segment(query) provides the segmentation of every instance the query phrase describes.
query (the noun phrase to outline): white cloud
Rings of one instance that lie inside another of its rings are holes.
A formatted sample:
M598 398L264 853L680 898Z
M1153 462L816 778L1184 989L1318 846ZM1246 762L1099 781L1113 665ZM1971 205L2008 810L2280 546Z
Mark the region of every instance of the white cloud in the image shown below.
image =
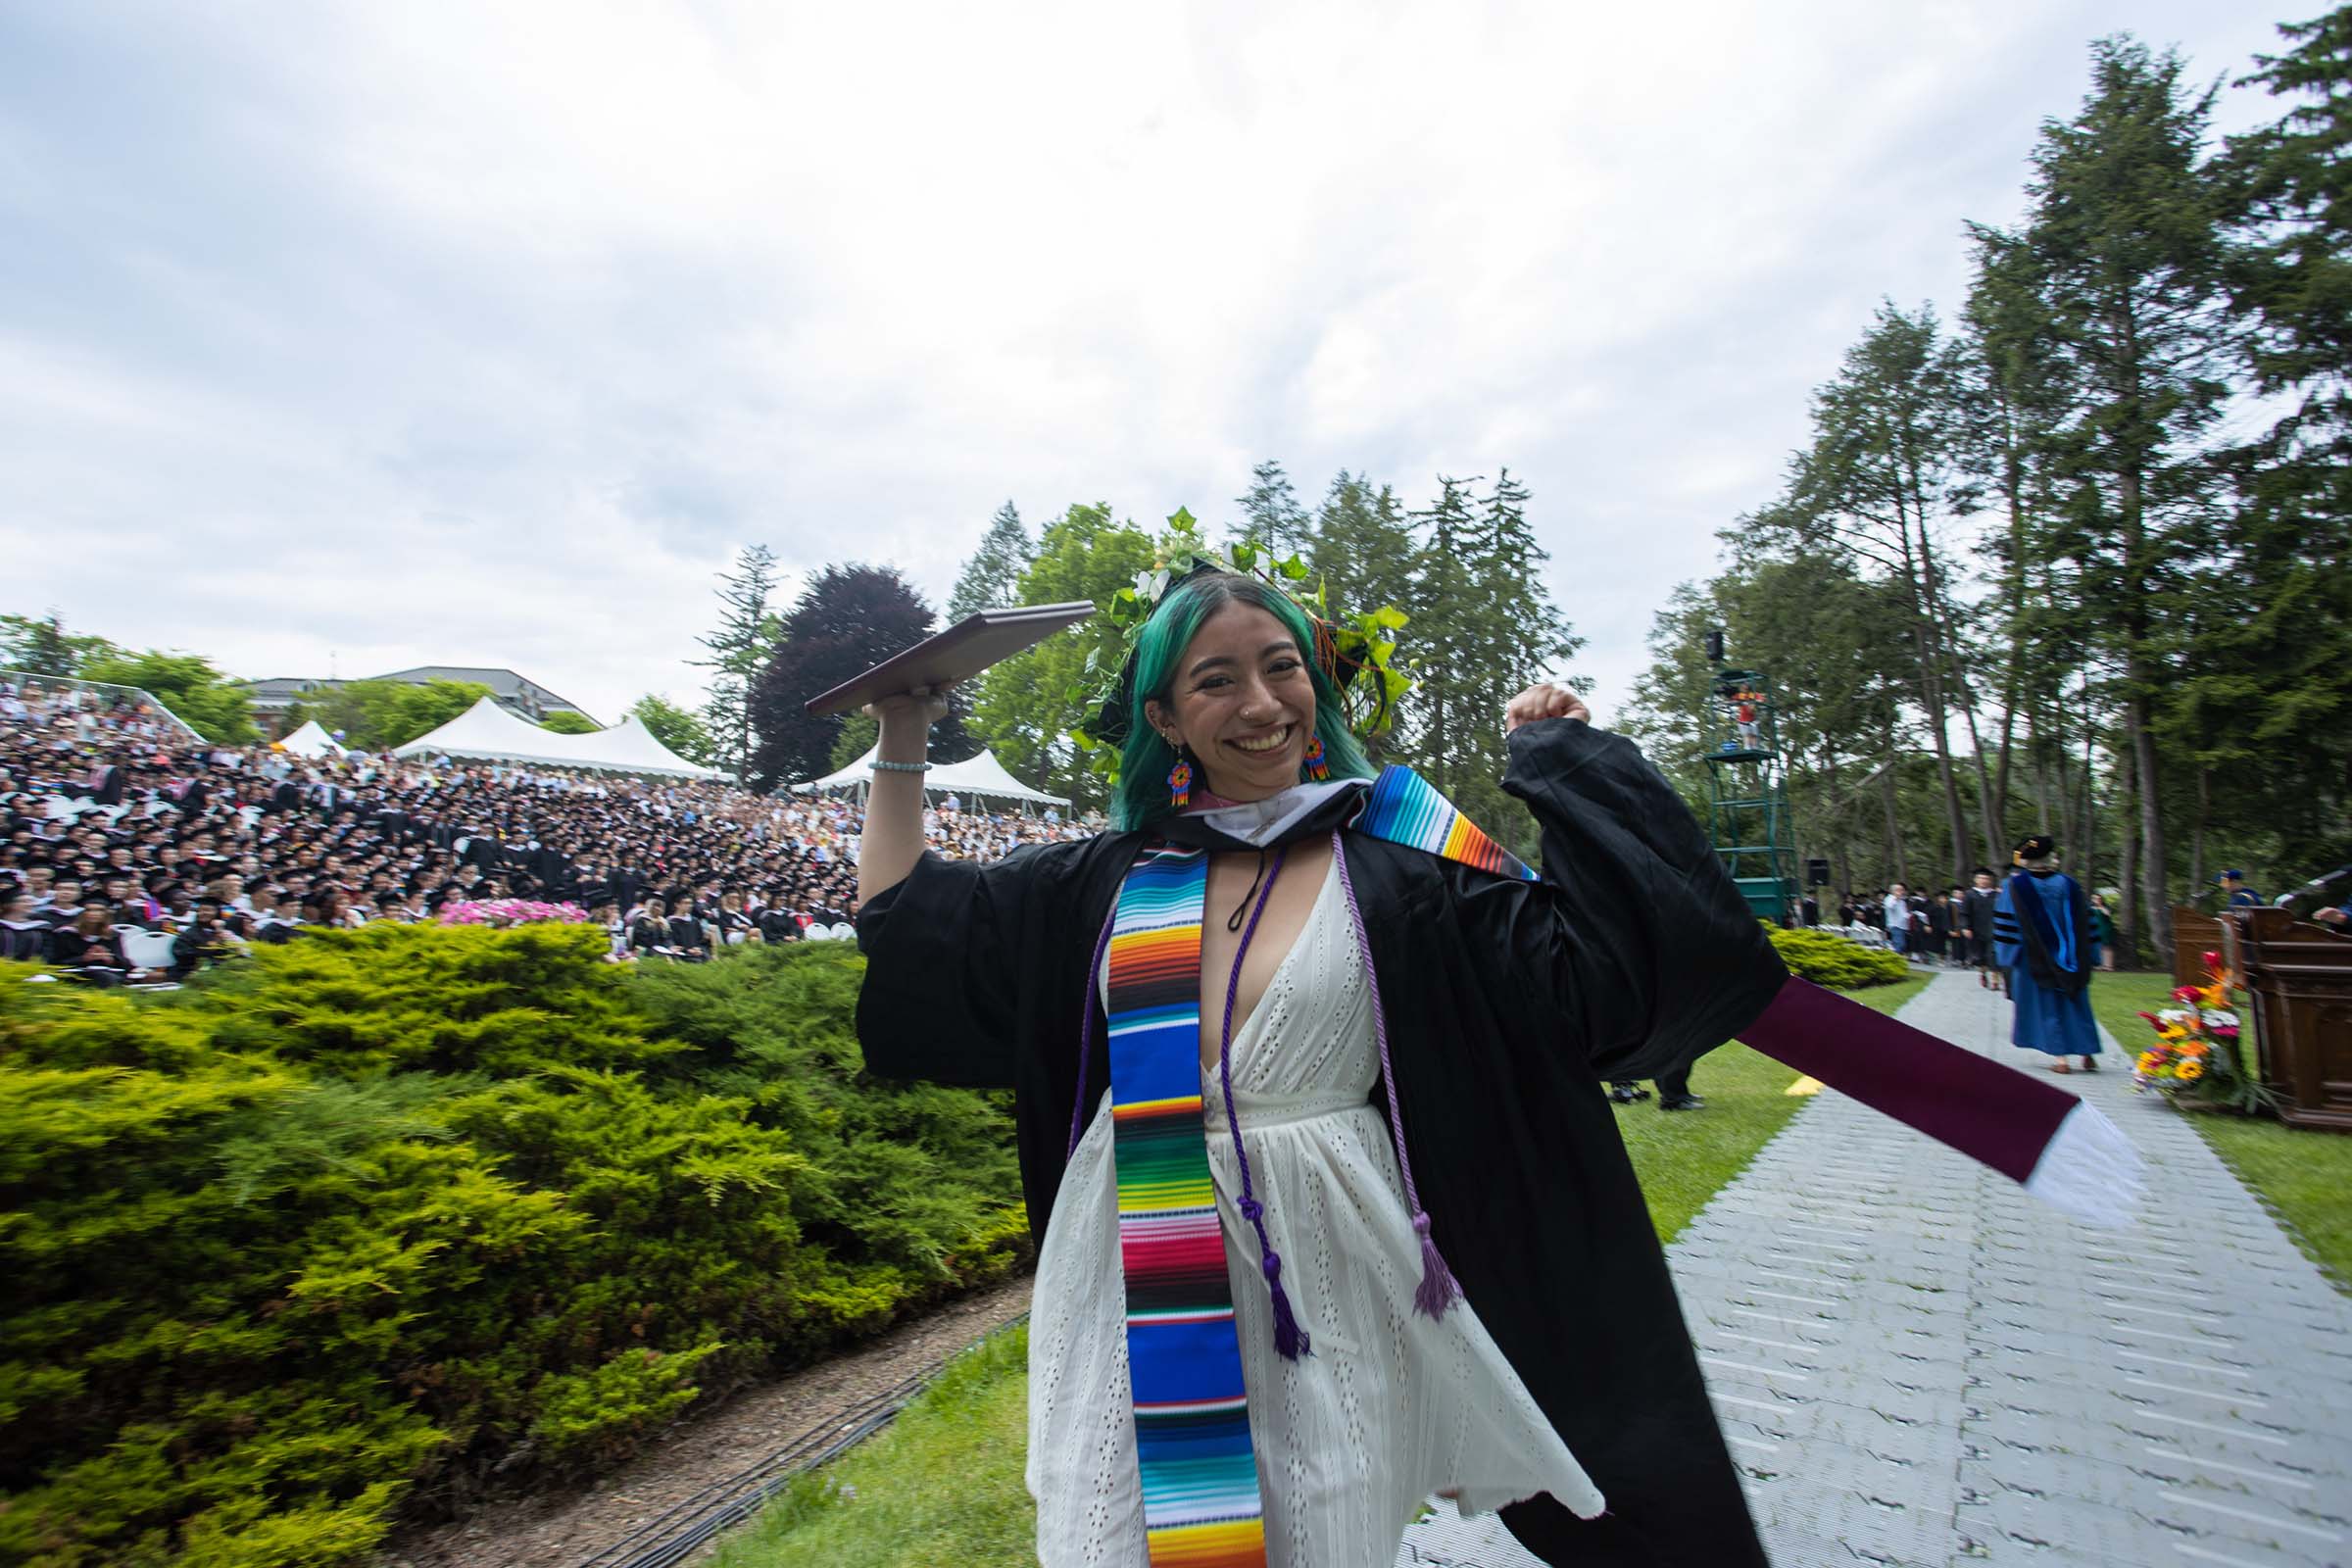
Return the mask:
M765 539L798 570L842 557L897 562L938 599L992 510L1010 495L1033 520L1082 499L1153 519L1180 504L1221 517L1258 458L1280 456L1310 497L1343 465L1425 497L1435 472L1521 474L1607 705L1641 664L1647 618L1674 580L1711 568L1715 528L1767 496L1818 382L1882 295L1955 305L1966 274L1961 220L2010 215L2036 122L2077 103L2087 38L2124 25L2187 47L2202 74L2238 70L2269 29L2187 4L1700 6L776 7L428 4L198 11L158 5L17 10L0 30L0 609L46 609L119 638L199 648L253 675L436 662L510 663L609 717L643 689L686 693L714 576L740 543Z

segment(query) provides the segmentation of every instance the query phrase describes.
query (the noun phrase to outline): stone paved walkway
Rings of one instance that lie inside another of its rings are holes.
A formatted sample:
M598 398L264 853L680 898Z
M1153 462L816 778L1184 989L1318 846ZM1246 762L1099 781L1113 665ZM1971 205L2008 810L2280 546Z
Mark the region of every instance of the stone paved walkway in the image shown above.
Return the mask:
M1678 1289L1755 1513L1778 1568L1970 1564L2048 1568L2325 1568L2352 1564L2352 1310L2176 1111L2132 1093L2113 1053L2102 1074L2064 1080L2121 1124L2149 1163L2152 1193L2129 1231L2082 1225L2027 1198L2019 1187L1839 1096L1824 1092L1718 1196L1669 1250ZM2007 1046L2008 1004L1964 973L1941 974L1901 1012L1904 1020L2022 1068L2044 1060ZM1516 1568L1533 1563L1492 1517L1459 1522L1446 1509L1410 1532L1396 1563Z

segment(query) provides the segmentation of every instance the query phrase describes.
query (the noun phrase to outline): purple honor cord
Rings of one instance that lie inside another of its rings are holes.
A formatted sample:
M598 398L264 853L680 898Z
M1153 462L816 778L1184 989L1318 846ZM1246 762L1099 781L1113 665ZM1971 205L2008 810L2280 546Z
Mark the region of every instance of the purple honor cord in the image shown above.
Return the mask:
M1342 830L1333 830L1332 848L1364 967L1393 1141L1411 1222L1422 1253L1423 1274L1415 1293L1415 1308L1435 1320L1462 1294L1433 1240L1431 1219L1421 1203L1409 1159L1388 1040L1385 1013L1365 924L1347 861ZM1228 987L1219 1058L1220 1083L1243 1180L1242 1211L1254 1227L1261 1250L1261 1269L1270 1284L1278 1350L1291 1359L1308 1350L1308 1336L1299 1328L1280 1279L1281 1258L1270 1247L1235 1110L1230 1080L1230 1039L1241 964L1281 867L1280 850L1238 946ZM1115 900L1099 937L1084 991L1077 1085L1065 1160L1073 1156L1081 1139L1087 1103L1088 1059L1095 1035L1095 988L1109 942L1117 906Z
M1230 1050L1239 980L1246 953L1288 856L1286 847L1278 848L1240 939L1230 973L1223 1012L1218 1063L1220 1086L1242 1179L1242 1193L1238 1206L1253 1227L1260 1249L1261 1271L1269 1284L1276 1348L1285 1358L1295 1360L1309 1350L1309 1338L1298 1324L1281 1280L1281 1256L1272 1249L1265 1226L1263 1204L1255 1198L1248 1155L1239 1125L1230 1079Z
M1389 1107L1393 1141L1398 1160L1401 1183L1422 1255L1423 1275L1415 1294L1415 1308L1434 1320L1462 1293L1432 1239L1432 1221L1420 1201L1407 1152L1395 1074L1391 1060L1383 1004L1369 940L1348 865L1340 829L1332 834L1333 852L1362 957L1374 1024L1382 1078Z

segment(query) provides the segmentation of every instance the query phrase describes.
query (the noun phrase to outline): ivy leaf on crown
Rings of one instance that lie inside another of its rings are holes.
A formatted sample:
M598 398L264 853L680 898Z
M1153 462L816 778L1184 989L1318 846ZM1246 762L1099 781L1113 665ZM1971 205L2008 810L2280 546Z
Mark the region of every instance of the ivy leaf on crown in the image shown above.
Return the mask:
M1361 740L1371 741L1394 727L1397 705L1414 683L1395 665L1397 631L1409 623L1407 614L1391 605L1352 614L1331 611L1324 583L1303 587L1311 569L1298 554L1277 562L1256 544L1241 543L1222 551L1209 547L1186 547L1160 557L1106 602L1102 612L1121 633L1115 653L1099 648L1090 653L1080 680L1066 694L1086 714L1070 732L1072 740L1110 788L1118 783L1123 747L1134 721L1133 663L1142 629L1170 589L1202 570L1248 575L1289 598L1306 616L1315 633L1313 656L1339 692L1344 722ZM1172 533L1189 535L1199 526L1188 511L1181 508L1167 519Z

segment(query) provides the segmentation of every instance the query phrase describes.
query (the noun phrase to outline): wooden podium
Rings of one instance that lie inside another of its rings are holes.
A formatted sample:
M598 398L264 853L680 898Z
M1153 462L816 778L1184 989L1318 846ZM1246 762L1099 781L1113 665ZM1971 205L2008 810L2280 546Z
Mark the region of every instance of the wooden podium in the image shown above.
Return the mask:
M2249 994L2261 1080L2278 1098L2281 1120L2296 1126L2352 1134L2352 939L2275 907L2229 910L2219 918L2225 962L2238 975Z
M2207 984L2210 978L2202 957L2204 953L2222 950L2223 944L2223 924L2213 912L2186 905L2175 905L2171 910L2172 932L2172 975L2175 986Z

